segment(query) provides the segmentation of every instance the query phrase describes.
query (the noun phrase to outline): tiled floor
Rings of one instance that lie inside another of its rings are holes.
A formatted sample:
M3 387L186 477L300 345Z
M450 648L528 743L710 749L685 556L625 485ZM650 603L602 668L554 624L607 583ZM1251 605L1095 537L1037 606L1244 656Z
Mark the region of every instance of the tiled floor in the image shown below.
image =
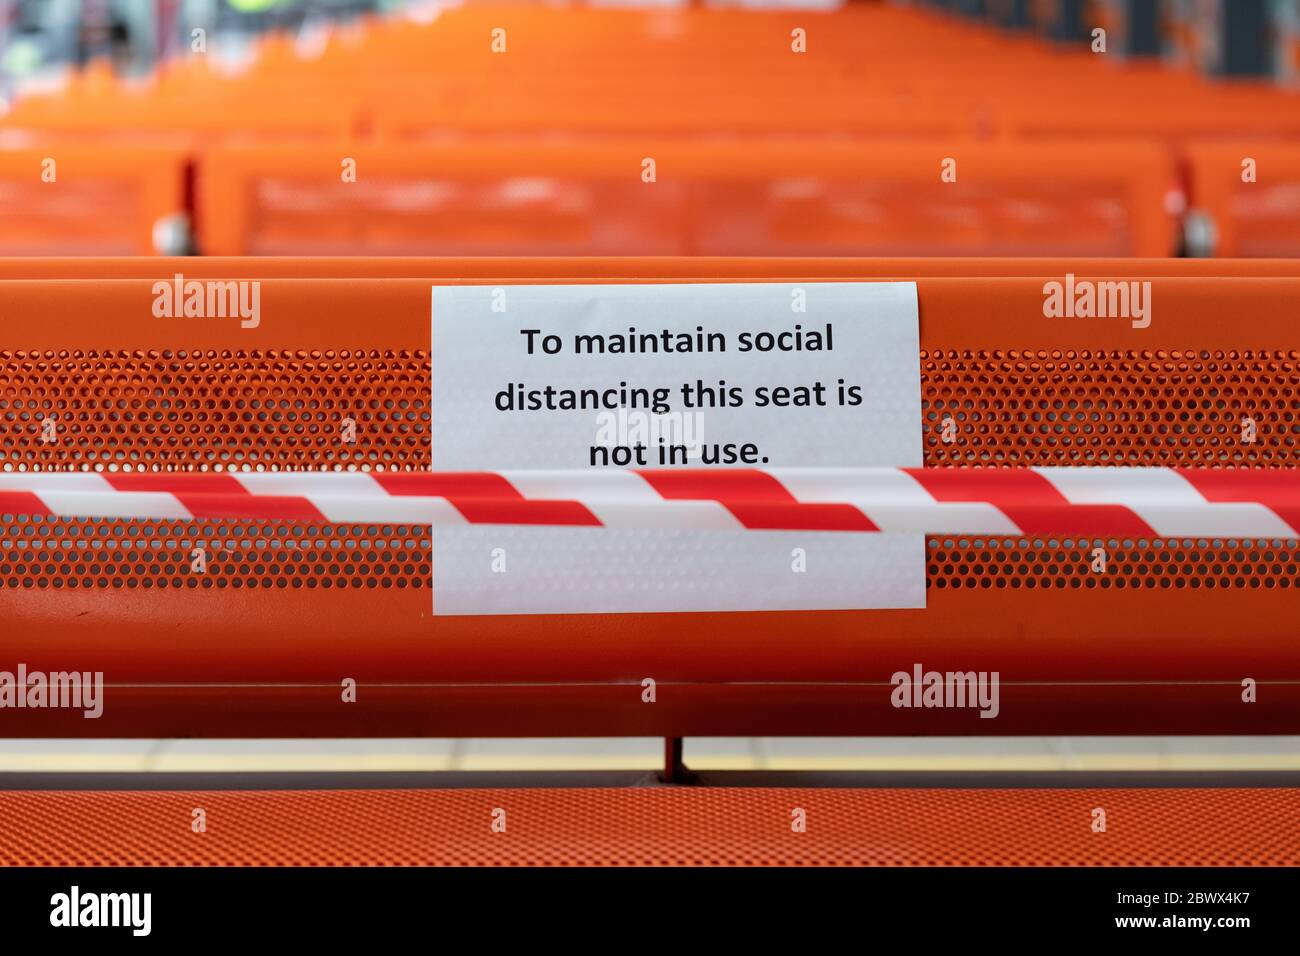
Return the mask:
M182 740L0 740L0 771L291 771L653 769L662 765L663 741L657 738L549 738L545 739ZM1040 738L689 738L685 744L686 763L700 769L737 770L1109 770L1300 770L1300 737L1044 737Z

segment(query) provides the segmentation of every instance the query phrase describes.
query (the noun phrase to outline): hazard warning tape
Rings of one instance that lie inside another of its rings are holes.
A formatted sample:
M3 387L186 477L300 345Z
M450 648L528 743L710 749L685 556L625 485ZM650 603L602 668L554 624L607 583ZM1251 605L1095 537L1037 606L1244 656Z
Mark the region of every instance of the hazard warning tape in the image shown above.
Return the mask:
M1300 538L1300 469L1016 468L709 469L452 472L33 472L0 474L0 515L138 519L242 519L330 523L495 524L618 528L727 529L1006 535L1069 534L1174 537Z

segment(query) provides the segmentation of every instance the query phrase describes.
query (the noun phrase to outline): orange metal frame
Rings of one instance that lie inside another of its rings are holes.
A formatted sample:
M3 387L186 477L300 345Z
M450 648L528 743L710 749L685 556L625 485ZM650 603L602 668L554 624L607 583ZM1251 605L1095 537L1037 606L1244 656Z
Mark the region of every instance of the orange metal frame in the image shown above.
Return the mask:
M862 280L867 279L1063 277L1068 273L1092 278L1300 278L1300 259L1235 259L1042 257L1014 258L959 257L883 258L841 257L491 257L248 257L206 256L200 257L56 257L0 258L0 280L172 278L176 273L195 278L400 279L511 281L615 282L640 281Z
M379 147L345 143L311 147L245 147L206 151L198 161L199 248L211 255L355 252L464 254L482 251L578 255L656 254L833 255L872 253L890 255L980 252L1162 256L1176 251L1177 221L1165 209L1165 196L1177 186L1176 171L1165 149L1142 143L1036 143L1011 145L956 141L863 143L781 141L708 143L639 140L556 143L521 141L474 145ZM941 181L941 164L947 156L957 160L957 181ZM343 157L356 161L356 183L342 180ZM641 181L644 159L655 161L655 182ZM955 206L968 211L957 223L946 213Z
M1247 583L1199 588L931 587L925 611L430 618L430 592L424 587L85 588L16 586L0 587L0 658L56 670L67 664L105 672L114 704L99 721L49 709L3 725L20 736L353 736L1161 733L1292 733L1300 731L1300 648L1294 640L1300 589ZM151 430L114 425L105 402L147 401L155 385L123 386L155 357L171 366L172 418L200 434L219 434L225 407L246 408L247 397L291 394L306 402L341 384L311 381L294 357L361 357L362 372L348 380L363 408L395 398L377 355L427 363L428 279L263 279L261 326L243 331L206 320L162 322L150 313L150 280L11 280L0 284L0 312L36 316L5 361L8 394L35 381L23 366L57 361L60 372L41 375L39 398L84 423L79 443L48 447L11 433L6 452L48 468L76 467L84 451L106 442L144 462L194 468L207 460L197 448L154 443ZM925 407L969 400L924 369L948 356L1007 355L998 390L1009 413L1034 415L1072 382L1033 371L1065 355L1106 356L1100 389L1124 385L1139 418L1166 389L1188 399L1193 363L1223 356L1235 387L1260 405L1261 422L1293 413L1281 385L1296 375L1295 278L1152 278L1158 317L1147 330L1093 320L1068 324L1042 318L1042 278L920 278L919 286ZM940 670L1000 670L1003 715L993 722L952 710L898 711L889 706L888 675L915 660ZM1061 463L1052 447L1016 437L1014 431L950 449L926 432L927 465L978 452L1010 464ZM286 468L322 466L302 432L269 424L243 431L240 447ZM1147 444L1140 461L1151 464L1207 463L1210 446L1195 438ZM396 445L383 437L360 450L388 454L395 465L420 466L428 427L417 422ZM1256 456L1258 466L1295 466L1284 418ZM339 704L339 681L354 677L363 689L356 706ZM1267 355L1273 370L1249 371L1226 356ZM1143 382L1144 356L1169 359L1158 378ZM1259 703L1241 704L1240 680L1259 681ZM641 703L640 680L659 680L658 703ZM395 396L418 407L424 373L411 373L414 390ZM1115 447L1100 437L1077 445L1084 455ZM185 397L201 372L206 393L192 402ZM233 357L220 376L209 371L222 354Z

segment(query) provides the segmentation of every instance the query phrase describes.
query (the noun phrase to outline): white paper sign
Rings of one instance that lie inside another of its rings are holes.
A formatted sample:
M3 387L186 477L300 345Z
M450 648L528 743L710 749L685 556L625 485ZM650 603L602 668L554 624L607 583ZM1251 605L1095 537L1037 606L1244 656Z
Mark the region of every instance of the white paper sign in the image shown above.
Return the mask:
M919 466L922 462L916 283L753 283L433 287L432 294L432 469L437 470L566 469L633 467L786 467ZM437 614L573 613L831 609L924 607L924 542L921 535L514 527L480 525L437 529L434 535L434 609Z

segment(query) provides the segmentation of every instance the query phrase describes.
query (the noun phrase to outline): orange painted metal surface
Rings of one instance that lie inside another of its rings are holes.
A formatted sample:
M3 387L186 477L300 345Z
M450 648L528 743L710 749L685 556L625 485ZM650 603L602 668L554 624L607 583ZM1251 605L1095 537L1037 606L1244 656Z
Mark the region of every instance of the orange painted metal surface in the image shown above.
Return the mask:
M1300 866L1300 791L1292 789L927 789L684 788L114 792L0 791L0 866L335 866L340 865L535 866ZM1104 806L1110 826L1105 834L1091 832L1092 809ZM189 827L196 805L207 811L208 831L196 836ZM807 832L791 832L791 810L806 810ZM507 813L507 832L490 831L495 808Z
M1300 277L1300 259L1039 257L990 258L986 257L732 257L728 256L654 257L415 257L385 256L247 257L207 256L199 257L0 257L0 279L94 279L171 278L177 273L194 278L395 279L584 282L679 280L683 281L820 280L1035 277L1061 279L1068 273L1095 278L1201 278Z
M1122 62L917 10L882 4L853 4L836 11L800 11L806 53L795 53L788 13L747 10L601 10L500 5L445 10L427 25L396 18L369 18L325 38L269 36L239 70L224 69L203 55L168 62L148 83L115 81L105 64L91 64L55 94L21 96L2 123L10 134L76 137L188 135L212 138L315 138L364 132L400 141L553 132L595 137L625 133L696 136L822 134L926 137L1089 137L1099 132L1175 139L1194 133L1241 136L1295 134L1300 121L1287 94L1264 83L1217 84L1191 73L1136 61Z
M62 146L58 148L0 149L0 206L6 213L0 220L0 256L25 255L147 256L155 252L154 229L158 221L187 214L182 153L174 149L127 146Z
M65 711L6 711L0 733L15 736L378 736L818 734L1300 733L1300 556L1292 546L1266 542L1110 542L1113 572L1103 581L1087 573L1093 541L929 541L927 609L864 612L432 617L426 531L418 528L269 529L253 524L154 527L109 522L10 526L0 567L0 659L42 669L104 670L109 704L98 721ZM15 332L0 359L5 395L68 415L68 441L44 446L30 416L0 438L6 459L17 468L109 467L124 460L146 467L424 467L428 453L428 280L264 279L260 327L153 317L149 279L0 282L0 310ZM919 284L926 464L1141 464L1294 467L1299 344L1293 315L1300 279L1154 278L1152 326L1043 318L1042 278L921 278ZM983 721L970 709L896 710L889 705L889 676L918 662L937 670L998 670L1003 683L1001 717ZM201 582L185 570L194 540L220 544ZM345 411L362 421L356 446L331 439ZM937 425L947 413L965 415L958 442L942 443ZM1241 446L1239 418L1247 410L1259 420L1260 442ZM658 703L641 702L640 680L659 680ZM340 703L341 680L360 683L357 704ZM1258 703L1241 703L1242 678L1258 681Z
M64 160L89 153L97 182L111 170L116 149L151 150L141 168L180 156L172 177L197 162L206 198L195 211L204 253L565 254L1025 254L1160 255L1175 252L1183 198L1176 168L1197 166L1205 142L1229 143L1231 167L1250 154L1285 155L1300 132L1294 95L1265 82L1221 83L1161 64L1124 62L915 10L859 3L837 11L804 11L805 52L795 52L788 14L752 11L539 9L535 6L445 10L431 23L368 17L328 35L264 37L237 70L197 55L164 63L148 78L117 79L105 62L90 63L53 91L23 92L0 118L0 168L16 162L23 173L0 197L25 232L0 230L0 253L45 254L64 236L64 251L109 255L123 248L103 240L123 229L130 190L42 184L28 154ZM1226 254L1293 255L1296 213L1289 187L1266 174L1252 193L1232 199L1222 224ZM655 158L660 176L652 189L640 180L642 159ZM356 182L340 181L345 157L359 161ZM941 182L939 163L954 158L958 180ZM508 56L494 44L495 30L504 31Z
M1191 179L1191 203L1194 208L1209 215L1215 232L1215 254L1224 257L1300 256L1300 145L1267 141L1238 141L1234 142L1202 142L1188 148L1185 153Z
M818 142L794 140L707 143L637 139L588 142L503 141L490 144L382 147L351 143L305 147L241 147L207 151L198 158L199 249L210 255L476 255L1032 255L1163 256L1176 251L1177 221L1166 209L1166 196L1178 186L1172 158L1158 145L1138 143L985 143L973 141ZM340 156L355 161L355 182L341 178ZM940 176L945 157L956 157L954 182ZM646 157L654 160L654 181L642 181Z

